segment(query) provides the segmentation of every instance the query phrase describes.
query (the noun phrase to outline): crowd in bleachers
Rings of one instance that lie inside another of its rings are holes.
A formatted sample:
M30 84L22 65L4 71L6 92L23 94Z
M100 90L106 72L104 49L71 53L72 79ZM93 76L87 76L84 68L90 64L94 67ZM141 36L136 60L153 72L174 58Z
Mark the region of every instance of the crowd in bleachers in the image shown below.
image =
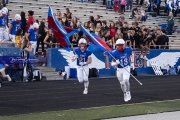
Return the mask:
M138 49L145 50L147 54L149 49L169 49L168 44L169 40L167 36L166 30L159 28L155 25L153 29L150 29L144 25L138 25L142 18L145 23L146 17L145 10L141 7L139 13L139 8L136 6L132 7L130 4L130 9L132 9L132 16L130 17L135 17L135 21L128 25L127 19L130 19L124 17L124 12L119 13L119 18L115 21L111 21L101 20L100 15L89 16L89 20L83 23L75 16L71 12L69 8L65 8L67 12L63 13L59 10L54 14L55 18L64 26L69 27L73 29L79 29L82 23L88 32L95 34L105 41L108 46L115 49L115 43L117 39L122 38L126 41L126 46L131 46L134 50ZM11 21L6 23L9 28L4 25L0 25L3 27L5 26L8 32L8 37L14 42L16 47L20 47L20 45L23 39L29 40L31 45L33 43L35 55L38 55L39 44L41 43L42 49L42 56L46 55L45 54L45 50L44 46L45 44L49 47L58 47L54 44L58 42L57 41L48 25L46 18L39 20L35 20L33 16L35 14L31 9L28 13L28 17L25 16L25 12L22 11L20 14L15 14L15 19ZM84 37L81 31L80 33L72 35L69 39L73 46L73 47L77 47L79 38ZM8 16L8 11L4 3L1 12L1 16ZM170 16L170 18L173 23L173 19ZM4 17L5 19L8 20L8 17Z

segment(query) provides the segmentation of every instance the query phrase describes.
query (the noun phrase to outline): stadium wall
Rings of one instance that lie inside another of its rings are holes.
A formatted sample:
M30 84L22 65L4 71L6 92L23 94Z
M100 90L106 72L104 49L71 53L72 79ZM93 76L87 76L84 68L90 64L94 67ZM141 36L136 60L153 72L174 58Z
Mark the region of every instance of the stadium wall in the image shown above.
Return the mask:
M168 64L172 66L177 67L179 64L180 66L180 50L176 50L160 49L153 49L155 50L150 50L148 54L147 53L147 57L149 60L147 61L140 59L140 51L133 51L133 62L134 62L133 66L136 68L138 75L155 75L155 74L152 68L149 63L152 60L157 62L157 64L161 64L166 65ZM52 49L48 49L48 67L52 67L57 69L55 70L61 69L65 70L65 66L70 66L70 68L75 68L75 62L72 62L71 59L73 52L71 51L69 52L63 49L51 48ZM103 52L99 51L95 51L97 52L93 52L92 57L93 62L92 63L90 66L92 68L96 67L95 68L99 69L99 75L100 77L109 76L115 76L115 69L112 67L110 67L110 64L106 56L104 56Z

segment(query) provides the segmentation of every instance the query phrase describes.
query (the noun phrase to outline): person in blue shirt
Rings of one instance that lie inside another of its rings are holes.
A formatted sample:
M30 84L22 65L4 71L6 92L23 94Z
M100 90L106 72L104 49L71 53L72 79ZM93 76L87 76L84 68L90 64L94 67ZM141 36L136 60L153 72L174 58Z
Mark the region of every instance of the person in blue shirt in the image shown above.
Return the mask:
M37 44L37 40L39 36L38 34L39 32L39 27L38 23L34 23L33 26L33 28L30 28L27 33L26 35L26 39L30 41L30 42L34 48L34 55L35 53L35 52Z
M88 94L88 89L89 83L88 79L89 71L88 63L89 64L92 62L91 53L90 51L86 50L87 42L84 38L81 38L78 43L78 45L79 47L74 49L74 54L75 54L72 58L73 61L77 59L77 76L78 80L80 83L84 82L84 89L83 94Z
M6 79L10 82L11 81L11 77L8 75L6 75L5 70L5 66L9 66L2 61L3 59L2 60L2 55L0 54L1 59L0 64L0 72L3 78L8 78ZM1 84L0 82L0 86L1 88Z
M21 24L21 18L20 14L16 14L15 17L15 19L10 22L10 26L9 27L8 32L13 43L15 43L15 37L18 30L18 29L22 28L21 27L22 22Z
M129 47L125 47L125 41L122 39L118 39L116 42L116 49L110 53L113 56L110 56L111 66L112 66L116 68L117 68L117 72L116 72L118 80L119 80L122 90L124 94L124 101L126 102L130 100L131 100L130 85L129 81L130 75L130 62L132 51L133 50Z
M10 39L10 38L7 31L6 30L6 13L7 15L6 10L2 9L0 12L0 42L3 42L11 40Z

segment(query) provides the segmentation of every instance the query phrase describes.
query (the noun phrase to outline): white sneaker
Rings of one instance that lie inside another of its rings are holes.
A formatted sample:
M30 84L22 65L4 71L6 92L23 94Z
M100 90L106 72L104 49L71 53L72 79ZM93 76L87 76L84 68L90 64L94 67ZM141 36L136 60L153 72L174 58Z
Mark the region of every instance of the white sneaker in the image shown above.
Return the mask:
M127 93L124 93L124 101L127 102L128 102L128 98Z
M150 60L145 56L142 58L147 61L148 60Z
M127 93L126 91L128 101L131 100L131 94L129 90Z
M141 54L140 57L142 60L144 56Z
M86 87L83 92L83 94L88 94L88 89Z
M45 64L41 65L44 67L47 65Z
M10 83L11 81L11 79L9 75L7 75L7 78Z

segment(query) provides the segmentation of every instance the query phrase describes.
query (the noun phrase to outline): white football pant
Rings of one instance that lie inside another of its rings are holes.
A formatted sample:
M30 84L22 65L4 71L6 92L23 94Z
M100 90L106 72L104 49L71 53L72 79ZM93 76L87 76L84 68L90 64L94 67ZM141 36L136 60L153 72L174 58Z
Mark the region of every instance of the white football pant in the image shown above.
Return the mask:
M37 41L30 41L30 42L32 45L34 49L34 53L35 55L37 45Z
M126 69L122 68L117 68L117 77L121 85L122 90L124 93L128 91L130 91L130 85L129 80L130 76L130 66L128 66L126 67L124 68ZM128 70L129 72L129 73L127 72Z
M10 38L8 34L8 33L5 28L0 28L0 42L5 42L10 40Z
M88 77L89 75L89 69L88 65L84 66L77 66L77 76L78 80L80 83L84 82L84 85L86 89L89 85Z

